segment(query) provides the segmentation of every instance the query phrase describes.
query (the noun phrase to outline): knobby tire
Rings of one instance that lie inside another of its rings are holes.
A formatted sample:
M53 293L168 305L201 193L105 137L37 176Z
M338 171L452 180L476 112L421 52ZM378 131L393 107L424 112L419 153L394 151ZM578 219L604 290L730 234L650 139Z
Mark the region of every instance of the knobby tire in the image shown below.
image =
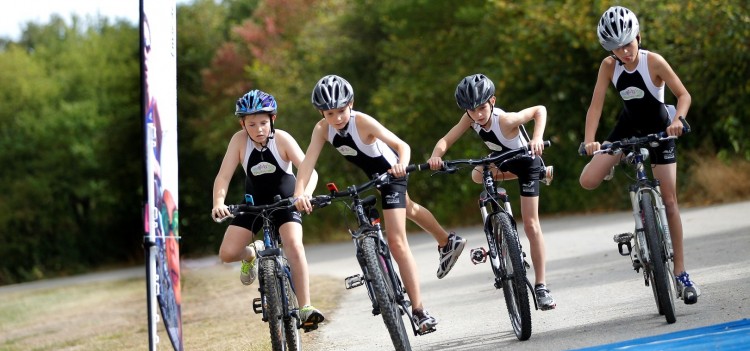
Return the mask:
M285 351L285 331L283 323L283 319L281 293L278 278L277 280L275 262L269 259L260 261L259 272L261 276L262 287L265 300L263 306L269 327L272 350L277 351Z
M501 262L502 282L503 292L511 323L517 338L522 341L528 340L531 336L532 328L528 287L527 283L526 272L523 260L523 256L517 232L513 226L507 213L499 212L492 215L491 219L494 238L502 258Z
M658 229L655 209L653 205L653 201L649 192L643 192L641 198L640 203L642 214L644 230L650 256L648 261L651 267L651 271L650 280L653 287L659 313L664 315L667 322L670 324L676 322L673 293L670 289L672 286L669 281L671 273L667 271L667 258L662 239L661 230Z
M366 264L367 272L367 278L372 287L373 293L380 310L382 317L392 341L395 351L411 350L408 335L406 331L400 309L396 302L394 290L389 279L384 262L378 253L378 238L369 236L362 240L362 253Z
M301 350L301 344L300 331L298 327L298 319L293 316L291 312L296 309L299 313L299 306L297 298L292 288L291 277L291 271L289 267L285 266L285 270L282 275L282 279L284 284L286 296L288 303L288 311L284 314L283 319L284 328L286 340L286 350L296 351Z

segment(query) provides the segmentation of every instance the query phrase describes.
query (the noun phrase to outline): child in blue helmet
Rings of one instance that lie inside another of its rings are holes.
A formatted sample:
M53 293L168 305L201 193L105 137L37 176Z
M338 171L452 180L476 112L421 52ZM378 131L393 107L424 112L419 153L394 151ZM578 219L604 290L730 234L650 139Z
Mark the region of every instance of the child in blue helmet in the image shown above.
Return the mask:
M585 134L582 146L590 156L602 146L595 139L608 85L611 81L624 101L624 107L614 128L604 142L665 131L669 136L680 136L683 131L683 122L675 116L685 117L691 104L691 96L677 75L665 59L659 54L640 48L641 37L638 20L634 13L625 7L615 6L605 11L598 24L597 32L601 46L612 54L604 59L600 66L592 99L586 117ZM677 201L676 143L672 139L650 150L653 176L660 181L661 193L666 210L674 252L674 270L680 295L686 304L696 303L701 291L685 271L683 243L683 229ZM597 188L603 180L611 178L614 166L620 161L620 155L597 154L583 169L579 179L582 187L589 190ZM677 107L664 104L664 88L666 84L677 98Z
M508 149L514 149L528 145L533 157L523 158L507 163L503 169L492 168L494 178L507 180L518 178L521 197L521 211L525 233L530 243L532 261L536 279L535 294L540 310L550 310L556 308L556 303L545 283L545 244L538 213L540 182L551 183L552 167L546 167L541 158L544 148L542 137L545 129L547 115L546 108L540 105L528 108L518 112L507 112L495 106L496 99L494 83L483 74L475 74L463 78L456 88L455 95L458 106L465 111L459 121L445 136L438 140L428 161L432 170L439 170L442 166L442 158L450 147L469 129L473 129L481 138L492 152L501 152ZM523 125L532 120L534 121L534 133L530 139ZM480 185L483 181L481 170L472 172L472 180Z
M213 202L212 217L216 220L225 218L231 215L225 203L229 184L237 166L241 164L246 174L245 193L252 195L256 205L272 203L275 196L290 197L294 194L296 178L292 172L292 166L299 167L305 155L294 138L285 131L273 128L274 122L277 116L277 104L273 96L259 90L251 90L237 101L235 114L242 129L234 134L230 141L213 187ZM310 304L308 269L302 238L301 213L293 210L286 211L276 210L273 217L274 224L278 229L292 273L292 278L298 300L301 306L300 315L303 325L313 327L324 320L323 314ZM242 261L240 280L244 285L249 285L257 278L256 250L263 250L263 243L260 239L251 244L255 233L262 231L263 220L257 220L257 216L247 214L233 218L225 233L219 252L222 262L231 262ZM314 189L314 185L303 190L305 194L311 195ZM317 174L313 169L312 178L317 180Z

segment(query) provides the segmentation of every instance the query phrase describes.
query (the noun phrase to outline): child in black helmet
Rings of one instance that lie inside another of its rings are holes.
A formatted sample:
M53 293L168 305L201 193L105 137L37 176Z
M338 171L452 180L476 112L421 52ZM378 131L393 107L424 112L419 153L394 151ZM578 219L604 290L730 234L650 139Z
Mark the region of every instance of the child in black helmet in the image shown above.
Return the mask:
M300 211L310 212L313 208L303 192L310 182L309 175L315 164L324 144L329 142L348 160L364 171L368 178L376 173L381 174L388 172L399 178L380 188L385 226L388 230L387 239L392 253L397 263L407 292L411 301L415 321L422 332L433 328L437 324L437 320L429 315L422 305L417 268L407 240L405 219L409 218L434 236L439 245L440 263L437 274L438 278L444 277L453 266L464 247L466 241L453 233L446 232L427 209L412 201L407 194L407 176L405 168L410 158L410 146L369 115L353 110L353 89L347 81L340 76L330 75L319 80L312 92L312 103L320 112L323 117L314 127L311 142L307 150L305 159L300 167L295 194L298 198L297 207Z
M541 158L544 148L542 137L545 129L547 115L546 108L540 105L528 108L518 112L506 112L496 106L495 88L492 81L483 74L476 74L465 77L458 85L455 92L456 102L465 112L457 123L445 136L438 140L428 161L432 170L439 170L442 166L442 158L450 147L469 129L474 129L492 152L501 152L508 149L514 149L528 145L532 153L532 157L518 159L505 164L502 169L493 168L493 173L496 179L509 179L518 178L521 196L521 211L525 233L529 240L531 248L531 255L536 280L535 293L540 309L545 310L555 309L556 304L545 284L545 245L538 214L539 196L539 184L547 177L551 177L551 167L545 167ZM534 121L534 132L531 139L522 125L532 120ZM482 181L481 170L472 172L472 179L480 185Z

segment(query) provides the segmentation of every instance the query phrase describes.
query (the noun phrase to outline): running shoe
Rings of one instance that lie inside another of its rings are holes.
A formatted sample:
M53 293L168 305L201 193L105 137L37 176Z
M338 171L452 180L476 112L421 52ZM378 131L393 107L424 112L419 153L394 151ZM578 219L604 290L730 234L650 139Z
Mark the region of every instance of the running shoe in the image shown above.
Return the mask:
M264 250L264 245L262 241L256 240L253 245L254 247L254 256L250 261L242 260L241 265L240 279L243 285L250 285L254 282L257 277L258 273L257 260L257 252Z
M424 333L436 327L438 321L433 317L423 308L419 308L412 311L412 319L414 323L417 327L419 333Z
M543 174L543 178L539 181L542 183L547 185L547 186L551 185L552 179L553 181L554 171L554 166L546 166Z
M556 308L556 304L555 300L551 297L550 290L543 284L536 284L535 287L535 294L539 308L543 311L555 309Z
M317 309L311 305L304 305L299 311L300 315L300 319L302 322L302 328L308 330L312 330L317 329L318 324L324 321L325 319L324 315Z
M451 232L448 238L448 243L444 246L438 248L440 258L439 265L437 272L437 276L440 280L447 275L456 262L466 244L466 240L458 236L453 232Z
M691 281L687 272L683 271L680 275L675 278L679 297L682 298L685 304L693 304L697 302L701 292L698 286L695 282Z

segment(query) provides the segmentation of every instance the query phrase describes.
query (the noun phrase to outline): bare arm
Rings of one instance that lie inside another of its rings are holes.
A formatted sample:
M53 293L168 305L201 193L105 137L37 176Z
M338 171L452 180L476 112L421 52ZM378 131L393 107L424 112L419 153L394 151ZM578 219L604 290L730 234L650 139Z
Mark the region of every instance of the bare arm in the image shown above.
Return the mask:
M296 140L288 133L277 129L276 134L277 141L280 148L281 153L286 160L289 161L299 170L302 163L305 158L305 155ZM306 187L304 189L304 195L311 196L317 184L318 177L317 172L313 169L309 180Z
M360 129L360 133L366 135L365 140L370 140L375 138L379 139L396 151L399 156L399 160L398 163L393 165L389 172L390 173L397 177L402 177L406 175L405 168L409 163L410 159L410 146L405 142L373 118L365 114L360 113L358 117L357 124Z
M472 122L469 116L465 113L464 113L457 124L453 126L445 136L438 140L434 148L428 161L432 170L439 170L442 166L442 158L450 147L470 128Z
M238 165L242 163L242 154L246 141L246 133L242 131L235 133L230 141L213 186L213 199L212 218L223 218L229 216L230 212L225 204L228 188L235 170Z
M595 87L590 105L586 115L586 119L584 139L584 143L587 154L591 155L595 151L599 150L601 144L595 140L596 133L603 108L604 102L606 95L606 91L614 73L614 69L616 61L609 56L603 60L598 73Z
M509 112L501 115L500 121L501 129L506 137L513 138L517 136L520 132L519 127L532 120L534 121L534 131L529 144L532 154L537 155L542 155L544 147L543 141L543 137L546 125L547 115L546 107L542 105L538 105L521 110L518 112Z
M689 93L677 75L666 60L661 55L651 52L650 57L652 58L654 73L665 82L677 99L676 112L676 117L686 117L692 100ZM674 118L673 122L666 130L667 134L671 136L678 136L682 135L683 124L678 118Z
M312 206L306 195L313 194L307 192L310 186L315 187L311 183L317 183L317 174L314 169L323 146L326 141L325 136L328 125L324 119L316 124L313 131L310 144L301 163L298 168L294 197L297 199L295 203L298 210L308 213L312 212ZM313 178L313 173L316 176Z

